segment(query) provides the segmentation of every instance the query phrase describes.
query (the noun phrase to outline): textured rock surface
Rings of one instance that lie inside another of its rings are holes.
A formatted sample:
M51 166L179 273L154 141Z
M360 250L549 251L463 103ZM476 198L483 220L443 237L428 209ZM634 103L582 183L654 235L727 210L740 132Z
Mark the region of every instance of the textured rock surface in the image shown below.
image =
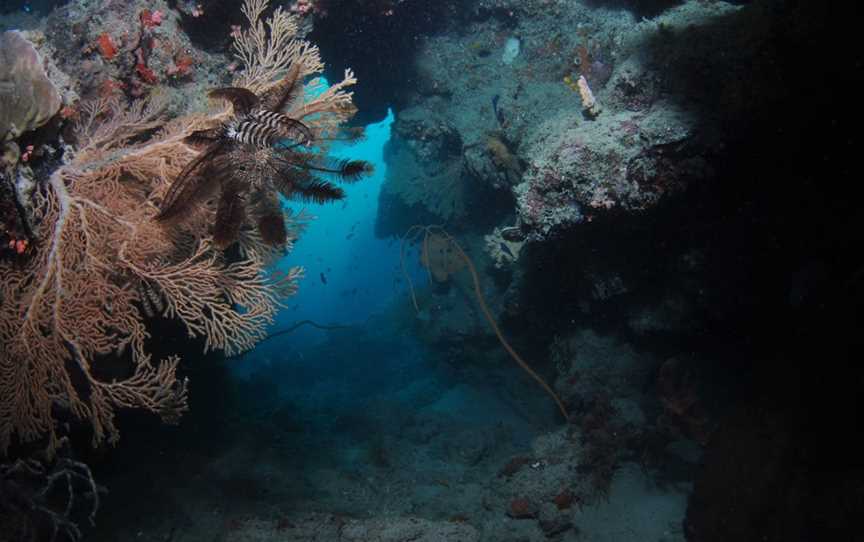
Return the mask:
M656 205L665 194L681 190L692 179L704 179L709 173L705 161L700 155L702 149L693 142L693 128L696 123L692 114L676 108L673 104L665 104L645 113L628 111L600 116L596 121L585 121L574 115L553 120L541 126L528 145L531 162L523 181L514 188L519 216L532 230L532 237L542 239L557 228L591 219L592 213L616 208L631 211L645 210Z
M222 540L231 540L235 542L260 542L280 540L329 540L335 542L399 542L403 541L430 542L472 542L480 539L476 529L464 523L433 521L412 517L379 518L364 520L343 518L333 514L306 514L277 521L265 521L257 519L250 519L236 525Z
M8 31L0 34L0 113L0 142L14 139L22 133L35 129L47 122L59 110L61 103L61 96L45 72L42 59L33 46L19 31Z
M753 100L743 97L735 70L710 52L722 49L739 59L753 52L740 27L749 23L738 7L725 3L688 2L652 19L639 19L635 13L601 8L589 9L580 2L546 2L529 10L520 2L480 2L481 10L457 32L440 33L425 40L417 52L415 80L407 107L397 111L388 179L386 217L379 216L381 234L400 233L394 215L427 216L431 222L478 224L494 216L499 225L513 225L514 210L530 241L546 241L600 215L632 216L654 207L669 196L713 175L706 165L724 134L720 111L737 111ZM585 96L576 81L584 81L601 114L585 115ZM518 37L521 51L509 64L501 60L508 43ZM692 39L697 27L704 41ZM708 86L713 92L695 92Z

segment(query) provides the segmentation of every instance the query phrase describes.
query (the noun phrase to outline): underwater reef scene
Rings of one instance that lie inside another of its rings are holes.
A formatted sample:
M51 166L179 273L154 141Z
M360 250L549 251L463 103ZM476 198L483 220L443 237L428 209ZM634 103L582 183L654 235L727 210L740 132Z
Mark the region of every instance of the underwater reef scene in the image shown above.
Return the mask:
M857 19L834 2L776 0L0 0L0 542L418 542L771 542L858 540L864 505L864 349L864 228L852 181L858 178L863 64L847 41L857 34Z

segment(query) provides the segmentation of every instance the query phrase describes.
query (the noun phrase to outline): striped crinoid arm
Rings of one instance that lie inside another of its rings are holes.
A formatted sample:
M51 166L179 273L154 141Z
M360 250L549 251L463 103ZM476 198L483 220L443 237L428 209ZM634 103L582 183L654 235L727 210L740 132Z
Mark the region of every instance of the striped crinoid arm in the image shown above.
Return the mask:
M287 115L278 112L268 111L258 111L253 113L249 117L252 122L265 126L267 129L272 130L276 137L282 139L291 139L294 143L293 147L311 144L314 139L314 135L311 129L304 123Z
M230 162L223 159L225 155L230 153L231 147L230 141L220 139L211 144L197 156L188 163L173 182L164 197L158 213L155 218L159 221L165 221L173 219L179 216L191 207L194 203L202 201L214 192L219 180L230 175Z
M288 234L286 226L286 218L281 208L278 192L270 186L262 185L252 192L250 196L251 213L257 226L258 233L262 241L267 245L273 247L284 247L288 239Z
M225 249L237 240L241 228L246 218L246 185L230 177L221 183L220 195L213 228L213 240L217 248Z
M301 74L303 70L303 66L301 62L293 62L285 76L280 79L266 90L262 92L260 99L260 105L263 110L274 112L279 112L294 103L297 99L302 99L303 89Z

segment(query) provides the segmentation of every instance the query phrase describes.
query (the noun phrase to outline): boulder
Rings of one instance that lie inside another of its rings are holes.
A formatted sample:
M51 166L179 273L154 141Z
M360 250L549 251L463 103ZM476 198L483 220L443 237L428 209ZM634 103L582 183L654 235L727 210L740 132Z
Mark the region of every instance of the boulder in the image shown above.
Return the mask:
M56 114L61 105L61 95L46 74L42 59L31 42L19 32L14 30L0 33L0 142L14 140L22 133L33 130L43 125Z

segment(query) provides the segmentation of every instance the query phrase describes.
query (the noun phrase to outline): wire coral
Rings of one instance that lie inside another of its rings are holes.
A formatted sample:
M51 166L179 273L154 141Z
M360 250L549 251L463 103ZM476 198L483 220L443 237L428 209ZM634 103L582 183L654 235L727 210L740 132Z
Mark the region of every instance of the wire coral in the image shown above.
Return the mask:
M162 101L157 93L150 100L125 107L115 101L101 100L82 106L75 148L67 148L63 163L33 192L37 240L22 261L0 260L0 455L14 443L41 442L51 456L63 440L63 424L73 419L90 421L94 445L120 438L113 414L120 407L142 408L174 423L187 408L187 382L177 377L178 356L154 362L145 347L150 312L182 322L190 337L203 337L205 350L218 349L230 355L250 349L263 337L284 297L293 293L303 269L295 268L282 276L268 272L266 264L281 253L252 228L238 230L238 256L230 261L216 245L211 227L217 212L212 201L190 207L183 222L168 224L154 220L173 183L202 151L188 140L193 134L222 125L232 114L228 107L209 114L191 114L167 121L162 116ZM285 80L285 74L296 69L298 80L324 69L315 46L293 37L298 22L279 8L265 23L261 17L268 4L263 0L245 0L244 9L252 28L240 33L235 47L246 67L235 84L262 96ZM320 140L338 136L339 126L353 111L350 94L343 90L355 80L348 70L345 79L309 100L305 91L291 105L314 117L307 123ZM286 250L302 227L290 216L279 215L284 221ZM319 88L322 81L313 78L304 88Z
M0 463L0 541L32 541L43 540L53 542L57 540L77 541L82 539L82 532L71 516L80 504L87 508L89 522L93 524L100 503L99 494L103 489L97 485L87 464L63 457L49 467L34 459L19 459L12 463Z
M430 278L440 282L446 281L449 277L463 268L467 268L470 274L476 300L487 322L502 346L515 362L549 394L566 420L570 418L565 406L559 397L543 378L526 363L505 338L483 296L478 274L474 263L461 246L443 227L435 225L413 225L403 237L400 249L400 262L402 273L406 280L415 310L420 311L412 281L405 267L405 257L408 246L419 241L421 245L421 263L430 274Z

